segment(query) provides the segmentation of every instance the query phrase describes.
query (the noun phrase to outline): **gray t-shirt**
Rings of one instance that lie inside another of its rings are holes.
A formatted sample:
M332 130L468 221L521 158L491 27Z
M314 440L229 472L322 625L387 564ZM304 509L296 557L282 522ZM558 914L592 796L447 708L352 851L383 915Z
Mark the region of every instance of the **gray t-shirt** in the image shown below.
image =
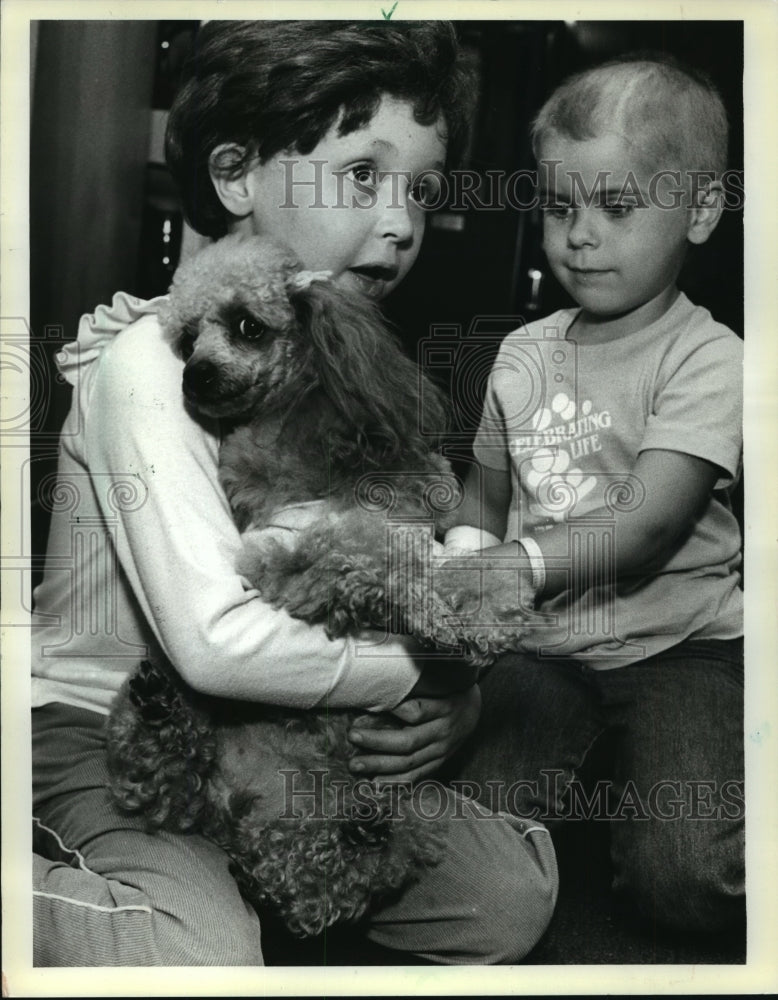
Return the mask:
M474 444L475 458L489 468L512 471L513 497L505 540L515 540L571 518L571 547L595 545L595 533L586 531L586 515L600 508L631 509L641 502L642 484L630 473L641 450L656 449L684 452L720 466L721 474L707 507L682 545L657 575L618 581L609 575L593 580L574 602L567 591L541 603L538 610L550 616L546 625L535 630L528 649L583 659L593 667L615 667L659 652L689 637L730 639L742 634L742 593L739 586L740 532L730 506L728 489L739 476L742 445L742 342L731 330L713 320L709 312L680 295L668 312L652 325L610 343L590 344L565 339L577 310L563 310L506 335L489 378L481 423ZM613 544L613 536L606 532L603 544Z

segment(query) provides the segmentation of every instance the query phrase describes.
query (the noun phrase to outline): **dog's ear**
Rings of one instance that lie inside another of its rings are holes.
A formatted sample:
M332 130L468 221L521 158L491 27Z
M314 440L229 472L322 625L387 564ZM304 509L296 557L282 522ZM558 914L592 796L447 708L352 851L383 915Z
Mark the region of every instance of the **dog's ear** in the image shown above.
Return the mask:
M421 422L422 397L426 415L432 407L434 426L443 429L445 408L440 394L403 350L375 302L359 294L349 293L330 282L312 280L297 289L289 285L289 297L302 333L302 340L308 351L306 366L316 376L348 427L343 443L344 448L354 447L365 464L391 463L402 456L405 461L414 461L415 453L426 456L432 442L422 433Z

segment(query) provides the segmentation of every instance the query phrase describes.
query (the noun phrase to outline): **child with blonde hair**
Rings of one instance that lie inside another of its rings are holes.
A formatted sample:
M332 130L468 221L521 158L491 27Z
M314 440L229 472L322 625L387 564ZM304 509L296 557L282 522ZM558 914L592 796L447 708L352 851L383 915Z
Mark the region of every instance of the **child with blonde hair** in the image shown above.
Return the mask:
M550 822L594 811L610 821L614 887L630 894L648 919L681 929L714 930L729 926L744 915L743 716L743 604L740 584L741 538L729 495L740 474L742 438L742 342L678 289L677 279L688 250L707 241L721 217L728 123L720 97L709 81L666 59L623 58L578 74L560 85L540 110L533 127L544 215L544 249L554 275L577 303L506 336L490 375L461 522L445 539L449 548L486 549L531 578L536 591L535 624L522 655L506 656L483 681L484 713L464 774L482 782L509 774L502 805L523 816ZM614 751L608 800L581 802L578 773L592 746L608 730Z

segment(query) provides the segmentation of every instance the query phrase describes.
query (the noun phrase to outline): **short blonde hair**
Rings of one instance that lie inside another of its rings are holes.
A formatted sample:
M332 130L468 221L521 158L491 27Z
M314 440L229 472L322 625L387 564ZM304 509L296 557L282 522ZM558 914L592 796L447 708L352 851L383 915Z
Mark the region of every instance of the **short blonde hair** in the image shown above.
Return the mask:
M657 168L714 173L718 178L726 171L728 150L728 127L726 111L716 87L705 75L664 56L636 56L621 57L571 76L560 85L542 107L532 126L533 151L538 158L545 136L555 133L577 140L596 138L606 133L619 134L628 141L642 147Z

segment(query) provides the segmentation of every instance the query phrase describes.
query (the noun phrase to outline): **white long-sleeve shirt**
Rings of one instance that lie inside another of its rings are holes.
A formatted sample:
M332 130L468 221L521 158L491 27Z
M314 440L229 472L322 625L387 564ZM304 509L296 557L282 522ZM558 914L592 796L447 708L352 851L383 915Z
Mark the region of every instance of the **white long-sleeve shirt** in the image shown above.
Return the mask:
M210 694L296 707L355 706L376 710L394 707L411 689L421 673L411 654L412 640L376 634L330 641L321 627L311 626L267 605L236 569L242 542L218 480L219 422L198 422L186 411L181 391L182 361L165 338L157 318L160 299L144 302L119 292L112 304L82 318L76 343L67 346L59 360L62 373L74 388L72 405L61 435L57 488L51 495L53 509L43 583L36 589L32 655L33 706L58 701L106 713L124 678L143 657L165 654L193 687Z

